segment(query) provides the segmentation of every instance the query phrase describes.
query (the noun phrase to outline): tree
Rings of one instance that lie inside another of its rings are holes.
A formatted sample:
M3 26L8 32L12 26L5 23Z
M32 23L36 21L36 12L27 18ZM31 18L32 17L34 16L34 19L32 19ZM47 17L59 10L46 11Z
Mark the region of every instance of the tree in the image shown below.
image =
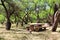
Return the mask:
M59 8L59 4L55 3L54 6L54 12L53 16L52 20L53 18L52 23L54 23L54 16L56 12Z
M56 11L56 12L54 16L54 21L52 31L56 31L60 18L60 10Z
M4 2L6 2L7 3L5 0L1 0L1 3L3 4L1 4L4 8L6 12L7 23L6 24L6 30L10 30L11 26L10 17L14 12L16 10L12 9L11 8L11 7L14 8L14 6L10 4L8 2L9 7L8 5L9 8L6 7Z

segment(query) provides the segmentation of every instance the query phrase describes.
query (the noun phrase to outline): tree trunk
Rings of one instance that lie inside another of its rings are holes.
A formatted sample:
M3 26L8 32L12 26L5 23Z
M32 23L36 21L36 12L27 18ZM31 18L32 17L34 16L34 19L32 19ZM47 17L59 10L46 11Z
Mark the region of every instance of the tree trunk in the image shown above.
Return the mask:
M56 12L59 8L59 4L56 4L55 2L54 7L54 12L52 20L52 23L54 23L54 16Z
M23 20L21 23L21 26L23 26Z
M59 22L58 17L54 17L54 21L52 31L56 31L58 24L58 20Z
M56 21L53 25L52 31L56 31L58 24Z
M11 26L11 22L9 21L7 21L6 26L6 30L10 30Z
M11 16L7 15L7 21L6 26L6 30L10 30L11 26L10 17Z
M39 10L37 13L37 23L40 23L39 14Z

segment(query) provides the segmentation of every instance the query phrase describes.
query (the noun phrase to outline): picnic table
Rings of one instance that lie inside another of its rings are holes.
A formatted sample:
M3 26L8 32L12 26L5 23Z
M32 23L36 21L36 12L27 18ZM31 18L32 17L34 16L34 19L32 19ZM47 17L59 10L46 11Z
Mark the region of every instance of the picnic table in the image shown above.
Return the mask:
M46 24L48 23L31 23L27 24L30 25L26 28L30 31L37 31L46 30L46 26L47 28Z

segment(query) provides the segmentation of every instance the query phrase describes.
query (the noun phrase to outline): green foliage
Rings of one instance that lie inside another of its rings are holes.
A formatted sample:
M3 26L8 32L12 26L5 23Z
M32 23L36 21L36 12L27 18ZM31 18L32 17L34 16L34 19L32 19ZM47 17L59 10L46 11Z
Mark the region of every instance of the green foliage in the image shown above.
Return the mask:
M53 7L54 7L54 1L55 3L60 3L60 0L5 0L6 3L8 3L12 5L12 4L16 6L17 6L16 9L19 9L19 10L15 10L18 11L18 13L22 19L26 13L25 12L26 12L26 8L28 13L30 12L32 13L29 15L31 18L35 22L37 18L37 15L36 14L37 12L35 11L35 8L36 6L39 6L39 11L41 11L39 12L39 16L40 18L47 18L48 14L52 14L52 16L54 11L53 11ZM3 14L0 15L1 17L0 17L0 21L1 21L6 19L4 19L5 17L3 16ZM14 15L13 15L10 18L13 21L15 20ZM6 13L4 12L4 9L2 9L2 6L0 6L1 8L0 11L2 10L2 13ZM17 17L16 17L18 21L18 19L21 19ZM22 10L22 11L19 11ZM35 14L34 11L35 11ZM6 6L8 6L6 5ZM28 8L28 9L27 8ZM1 12L0 12L1 13Z
M1 14L0 15L0 22L6 21L5 20L5 16Z
M13 14L10 18L10 20L14 22L15 20L14 15Z

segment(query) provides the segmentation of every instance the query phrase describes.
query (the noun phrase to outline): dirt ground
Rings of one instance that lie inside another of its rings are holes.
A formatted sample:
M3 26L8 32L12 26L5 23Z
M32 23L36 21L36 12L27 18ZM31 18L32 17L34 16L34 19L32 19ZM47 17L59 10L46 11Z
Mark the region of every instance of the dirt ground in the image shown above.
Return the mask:
M57 29L57 32L51 32L51 27L48 27L46 31L38 32L34 32L30 33L30 32L24 29L20 28L13 27L15 28L12 27L10 31L5 30L5 25L0 25L0 40L60 40L60 30L59 32L60 28Z

